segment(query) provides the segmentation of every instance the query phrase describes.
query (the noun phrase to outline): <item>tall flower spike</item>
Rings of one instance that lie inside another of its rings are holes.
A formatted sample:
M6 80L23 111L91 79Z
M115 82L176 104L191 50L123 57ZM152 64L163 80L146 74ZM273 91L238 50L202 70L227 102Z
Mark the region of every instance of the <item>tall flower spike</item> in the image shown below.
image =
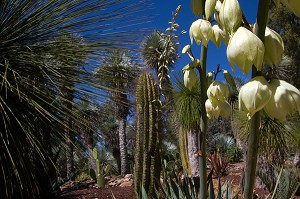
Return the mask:
M251 69L253 64L256 66L257 70L261 70L262 69L262 65L264 58L264 54L265 50L264 45L262 42L255 34L243 27L240 27L229 41L229 42L226 53L232 69L234 72L234 64L238 66L238 67L244 74L248 75Z
M207 94L208 98L211 102L215 104L215 103L219 103L219 101L224 103L226 100L229 94L229 90L227 85L218 81L214 81L208 88L207 90Z
M199 46L201 41L203 42L203 45L207 46L208 42L213 36L213 32L211 24L209 21L201 19L199 19L192 23L192 24L190 28L189 33L191 41L192 44L194 38L196 42Z
M278 33L271 29L267 27L266 26L264 42L265 48L264 62L270 66L273 67L273 65L278 66L282 58L284 50L284 45L283 41L281 37Z
M272 80L270 83L270 88L272 92L272 95L270 100L264 108L265 112L267 113L269 117L273 119L275 118L281 121L286 121L286 116L295 113L297 110L299 114L300 112L300 93L298 89L292 85L282 80Z
M194 70L195 69L186 69L188 70L184 70L184 83L185 87L189 89L190 90L192 90L193 86L196 84L197 80L197 76Z
M240 26L242 22L242 12L239 4L237 0L224 0L222 4L219 16L220 17L220 21L223 27L230 35L236 31Z
M263 76L257 76L241 87L239 95L239 109L245 111L247 114L248 119L252 119L250 118L258 111L264 108L266 104L267 104L271 97L272 92L271 92L269 84Z

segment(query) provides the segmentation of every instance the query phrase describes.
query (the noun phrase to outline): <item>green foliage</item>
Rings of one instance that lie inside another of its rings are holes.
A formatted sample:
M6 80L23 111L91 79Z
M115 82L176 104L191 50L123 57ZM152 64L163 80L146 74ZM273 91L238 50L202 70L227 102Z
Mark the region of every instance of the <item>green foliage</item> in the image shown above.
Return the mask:
M134 172L134 183L135 195L137 198L139 192L142 185L150 197L154 193L154 189L155 181L159 179L161 166L160 161L161 136L160 127L160 105L158 91L153 78L150 73L143 72L139 78L136 91L136 98L137 120L137 128L135 150L135 154L134 161L135 159Z
M99 188L103 188L104 187L106 182L105 181L104 177L109 173L110 173L111 169L111 165L104 162L99 159L100 156L99 156L97 147L96 146L93 150L93 157L96 161L96 167L97 171L95 171L92 169L90 169L90 176L96 181L97 185Z
M56 171L53 151L64 145L66 138L63 131L69 128L71 132L78 131L64 123L65 116L76 122L76 126L85 126L87 121L81 117L74 110L70 110L63 102L73 103L84 94L91 94L90 86L97 86L93 82L89 72L97 65L96 63L104 50L119 47L124 47L137 41L140 31L108 31L106 27L119 25L121 20L123 26L138 22L137 20L143 21L143 15L138 19L129 17L145 8L145 3L137 5L137 2L112 0L92 0L88 1L84 0L73 1L53 0L46 1L42 0L0 0L0 52L1 56L0 61L0 146L1 150L0 157L0 166L1 170L0 181L0 198L27 198L44 197L41 195L49 193L50 182L56 178ZM72 92L76 93L74 101L70 101L68 95ZM77 84L76 88L71 86ZM66 81L71 83L66 85Z
M242 160L243 156L243 152L240 148L235 145L231 146L228 150L227 148L226 154L227 160L230 162L240 162Z
M295 169L274 167L274 176L270 176L266 175L261 169L258 169L257 174L262 181L266 186L266 187L272 194L272 199L275 198L282 199L293 198L300 184L297 172ZM277 178L276 182L275 184L271 177L273 177Z
M200 101L201 103L200 88L200 84L198 81L195 86L190 90L184 86L183 82L183 78L182 74L180 75L175 76L175 89L174 93L175 107L175 115L176 119L179 123L184 129L189 129L200 126L200 116L201 108Z

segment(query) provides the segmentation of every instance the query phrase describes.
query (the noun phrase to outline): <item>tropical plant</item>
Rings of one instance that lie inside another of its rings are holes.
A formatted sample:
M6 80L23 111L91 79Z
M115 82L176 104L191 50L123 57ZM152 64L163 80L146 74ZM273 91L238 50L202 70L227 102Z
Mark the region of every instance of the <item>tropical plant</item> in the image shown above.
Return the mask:
M137 127L135 147L134 168L134 185L135 197L139 197L138 196L142 186L151 198L154 192L155 182L160 179L161 162L160 154L161 146L161 122L160 103L159 98L158 89L152 76L150 73L144 72L139 78L136 91L136 100L137 122Z
M139 71L138 65L128 51L115 50L107 54L105 59L103 61L101 67L94 72L95 76L99 78L99 83L104 86L110 88L109 92L113 103L114 108L114 112L115 118L118 124L119 148L120 152L121 174L125 175L129 171L127 153L126 127L127 123L127 117L129 114L130 101L129 100L129 93L132 88L133 83L138 75Z
M41 0L35 1L30 0L18 1L2 0L0 4L0 49L1 53L0 62L1 66L0 73L0 113L1 117L0 126L0 145L2 149L0 157L1 177L0 198L33 198L47 193L49 188L50 180L55 179L56 171L54 165L57 156L55 147L65 142L64 128L70 128L63 121L63 117L67 116L75 121L84 125L85 120L79 119L77 114L65 107L62 101L69 101L73 99L66 97L62 90L65 82L74 80L74 89L77 93L75 98L81 98L80 92L91 93L87 86L91 79L86 67L92 68L94 64L92 55L101 55L104 48L106 49L119 46L124 46L130 42L135 41L138 35L133 32L107 33L103 32L107 25L118 25L119 21L126 18L129 25L132 21L128 17L142 8L134 2L104 1L69 1L55 0L45 1ZM70 72L74 67L76 72Z

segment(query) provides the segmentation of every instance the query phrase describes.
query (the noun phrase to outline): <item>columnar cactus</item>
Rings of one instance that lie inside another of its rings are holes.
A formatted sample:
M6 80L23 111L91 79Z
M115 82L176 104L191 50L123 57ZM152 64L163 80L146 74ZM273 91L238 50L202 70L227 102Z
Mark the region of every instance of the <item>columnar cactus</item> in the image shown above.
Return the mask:
M137 124L136 142L135 147L134 180L135 196L137 197L139 193L142 185L150 197L153 192L156 179L159 179L161 166L160 161L160 105L159 98L158 89L153 78L151 74L144 72L139 78L136 93Z

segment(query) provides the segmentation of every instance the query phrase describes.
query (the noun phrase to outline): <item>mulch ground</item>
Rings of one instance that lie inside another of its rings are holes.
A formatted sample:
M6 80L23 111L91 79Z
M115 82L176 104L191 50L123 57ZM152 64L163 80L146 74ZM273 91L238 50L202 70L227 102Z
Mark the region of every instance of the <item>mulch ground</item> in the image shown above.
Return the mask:
M61 199L113 199L113 195L116 199L132 199L133 197L133 188L134 187L131 186L127 187L121 187L101 188L103 189L95 188L91 187L77 190L68 191L64 193L61 193L60 198Z
M120 199L132 199L133 197L133 186L117 187L102 188L100 189L93 186L77 186L75 187L71 187L71 189L67 189L60 193L59 195L59 199L115 199L113 198ZM239 192L239 186L241 175L242 163L231 164L227 175L221 178L221 182L224 183L226 180L231 182L233 191L235 194ZM267 190L257 188L256 190L255 188L255 193L259 196L263 198L269 194ZM217 179L215 179L214 182L214 186L216 189L217 185ZM294 197L299 199L300 197Z

